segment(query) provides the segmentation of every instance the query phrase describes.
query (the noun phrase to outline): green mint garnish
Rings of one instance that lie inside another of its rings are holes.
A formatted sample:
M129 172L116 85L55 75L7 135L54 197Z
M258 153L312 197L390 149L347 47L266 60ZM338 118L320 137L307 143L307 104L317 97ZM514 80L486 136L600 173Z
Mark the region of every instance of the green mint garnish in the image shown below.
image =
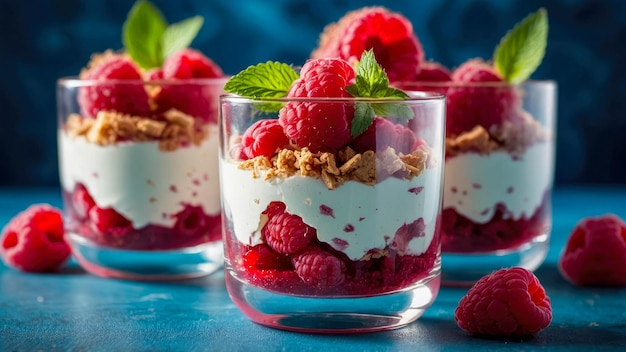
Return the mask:
M357 67L356 72L355 83L347 87L347 91L355 97L372 98L391 98L402 99L408 97L406 93L400 90L389 87L389 81L385 71L376 61L374 54L372 50L368 50L363 53ZM391 116L410 120L413 116L413 112L407 105L401 104L377 103L359 102L356 107L354 116L351 127L351 134L354 138L362 133L370 126L373 121L375 116Z
M196 36L203 25L204 21L203 17L199 16L194 16L194 17L169 25L164 32L161 40L163 57L165 58L178 51L188 47Z
M168 56L177 51L188 47L196 36L203 24L203 17L197 16L169 25L158 9L147 0L138 0L130 10L123 27L123 44L130 56L144 69L160 67Z
M548 27L548 21L547 12L543 7L537 11L529 15L519 23L503 37L494 52L493 59L496 68L506 81L512 84L518 84L528 79L541 63L544 56L547 43Z
M268 62L250 66L229 79L224 88L226 92L232 93L255 99L270 98L278 98L285 97L292 84L299 76L297 72L289 65L283 63L268 61Z
M293 82L299 78L298 73L289 65L282 63L269 61L249 67L230 78L224 86L225 91L231 93L254 99L273 98L279 98L286 97L289 90ZM261 111L268 112L277 112L284 105L280 103L269 103L256 104Z

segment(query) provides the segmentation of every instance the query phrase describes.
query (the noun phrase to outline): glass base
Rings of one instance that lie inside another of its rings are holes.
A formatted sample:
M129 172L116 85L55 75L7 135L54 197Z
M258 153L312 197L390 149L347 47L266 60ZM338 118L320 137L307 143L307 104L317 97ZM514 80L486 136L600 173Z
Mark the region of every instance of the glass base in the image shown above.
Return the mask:
M68 234L67 239L72 249L72 253L79 264L87 271L97 276L121 279L149 281L188 279L208 275L223 267L223 245L221 241L204 244L189 248L174 250L154 250L150 251L132 250L126 250L100 246L76 234Z
M225 279L227 288L232 300L247 317L256 323L270 327L284 330L310 333L345 334L384 331L402 327L418 319L434 301L438 293L440 285L440 270L436 269L432 274L406 290L376 296L356 297L314 297L292 296L274 292L252 286L240 280L229 270L225 270Z
M522 267L531 271L536 269L542 264L546 257L549 249L549 236L545 234L537 237L532 241L512 250L503 250L491 252L473 253L442 253L442 285L447 286L451 286L464 287L471 286L477 281L484 276L502 268L509 267Z

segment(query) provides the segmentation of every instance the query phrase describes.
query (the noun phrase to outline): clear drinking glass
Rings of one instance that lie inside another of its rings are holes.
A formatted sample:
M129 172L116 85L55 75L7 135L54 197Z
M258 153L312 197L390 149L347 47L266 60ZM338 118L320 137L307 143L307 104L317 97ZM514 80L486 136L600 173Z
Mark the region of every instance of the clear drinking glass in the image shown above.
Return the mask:
M520 266L533 271L542 264L548 252L551 227L551 195L554 171L557 86L554 81L530 81L514 86L504 83L490 83L458 84L416 82L399 85L404 89L416 89L439 92L447 95L446 157L442 225L442 284L459 285L472 284L481 277L503 267Z
M63 78L58 81L57 89L58 109L58 142L59 164L66 225L66 237L79 264L88 271L99 276L140 280L157 280L191 278L208 274L222 267L223 262L217 152L218 134L219 97L227 78L159 81L123 80L107 80L93 81L74 78Z
M224 220L225 270L226 285L231 298L247 317L259 324L292 331L327 333L353 333L391 329L403 326L417 319L434 301L440 287L440 246L439 235L443 177L445 98L440 94L412 93L408 99L372 100L353 98L287 99L257 101L230 95L221 97L220 174ZM279 114L305 110L325 111L330 115L337 112L350 114L367 104L385 104L389 111L412 110L413 124L399 118L377 118L364 133L338 149L314 153L306 148L299 149L288 143L277 148L273 155L250 158L242 150L242 140L251 137L246 131L253 125L277 119ZM281 112L266 112L270 106L282 106Z

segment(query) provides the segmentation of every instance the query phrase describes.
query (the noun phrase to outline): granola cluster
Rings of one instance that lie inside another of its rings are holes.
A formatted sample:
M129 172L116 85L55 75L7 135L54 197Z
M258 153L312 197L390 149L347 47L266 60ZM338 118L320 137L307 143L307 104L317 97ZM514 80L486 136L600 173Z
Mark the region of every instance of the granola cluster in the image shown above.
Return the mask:
M455 137L450 137L446 138L446 152L447 156L452 156L467 152L475 152L480 154L487 155L498 150L503 150L515 155L520 155L524 153L527 148L534 144L546 141L550 139L550 134L539 122L532 118L528 113L524 113L521 119L514 122L505 122L501 125L495 126L489 130L479 125L467 132L462 133Z
M159 149L163 151L173 151L181 146L190 144L199 145L208 135L206 128L199 128L195 125L193 117L175 109L170 109L163 114L164 120L162 121L141 117L123 114L112 111L100 111L95 119L85 118L78 114L70 114L64 127L70 137L84 137L88 142L100 145L109 145L121 141L133 141L138 142L159 140Z
M409 179L420 175L423 169L434 166L434 160L430 157L431 153L426 146L421 146L411 153L406 155L397 153L393 148L389 148L377 154L371 150L361 153L355 152L351 147L346 147L337 153L322 152L314 153L305 148L297 150L283 149L271 158L261 156L247 160L240 164L238 168L253 171L253 177L257 178L262 173L265 180L276 178L284 178L298 174L303 176L320 178L330 190L335 189L347 181L356 181L369 185L373 185L385 178L393 175Z

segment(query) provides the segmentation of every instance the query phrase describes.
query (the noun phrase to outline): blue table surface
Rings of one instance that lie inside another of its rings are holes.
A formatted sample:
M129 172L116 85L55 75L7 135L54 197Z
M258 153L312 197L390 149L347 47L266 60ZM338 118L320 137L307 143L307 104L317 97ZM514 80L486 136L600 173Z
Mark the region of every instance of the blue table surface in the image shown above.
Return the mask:
M222 271L204 278L171 282L136 282L100 278L86 273L72 261L58 274L31 274L18 272L0 264L0 351L81 351L104 350L127 351L325 351L435 351L479 349L483 351L510 350L626 350L626 288L582 288L571 285L562 278L557 269L557 261L569 233L582 217L614 213L626 220L626 186L607 188L556 188L553 197L553 231L550 251L545 263L535 272L552 300L553 320L550 326L529 339L498 340L472 337L458 328L453 318L455 308L467 289L443 287L431 308L417 321L403 328L392 331L357 335L319 335L295 333L268 328L250 322L230 300L225 289ZM56 189L0 189L0 226L4 226L10 218L33 203L48 203L61 207L60 191Z

